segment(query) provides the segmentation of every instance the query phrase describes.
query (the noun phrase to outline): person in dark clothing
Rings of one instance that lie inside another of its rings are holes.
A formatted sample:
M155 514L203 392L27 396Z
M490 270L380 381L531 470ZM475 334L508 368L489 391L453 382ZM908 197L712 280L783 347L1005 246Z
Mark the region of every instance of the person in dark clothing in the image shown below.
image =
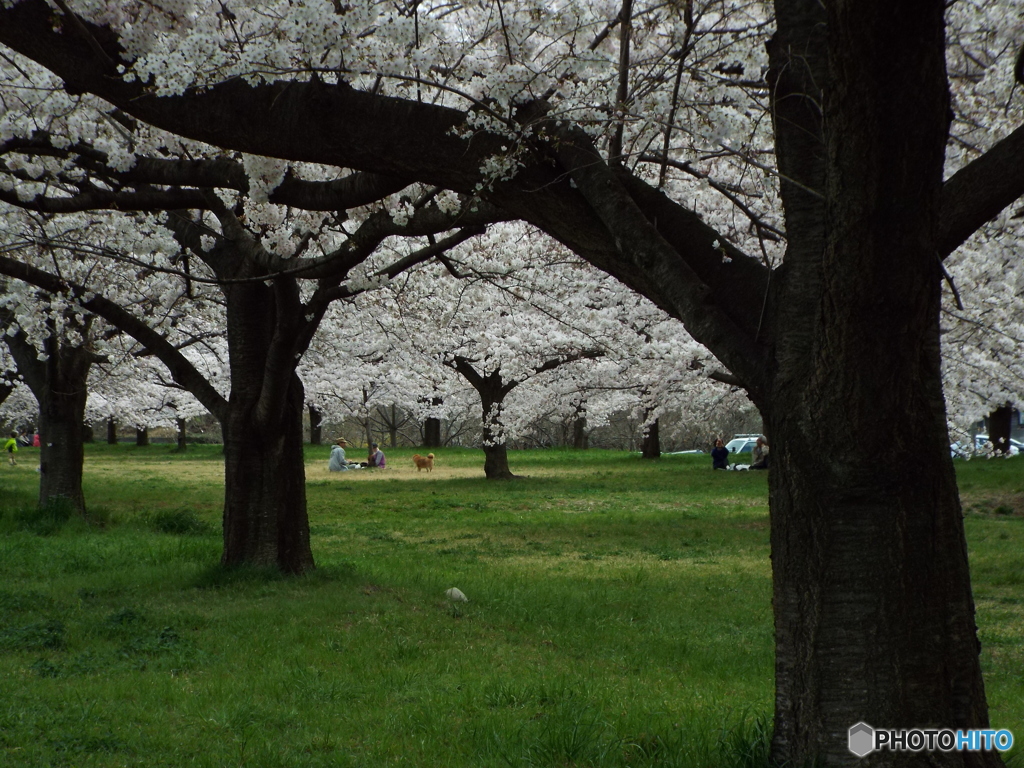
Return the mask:
M713 463L713 469L728 469L728 451L725 447L721 438L716 439L714 447L711 451L711 455Z

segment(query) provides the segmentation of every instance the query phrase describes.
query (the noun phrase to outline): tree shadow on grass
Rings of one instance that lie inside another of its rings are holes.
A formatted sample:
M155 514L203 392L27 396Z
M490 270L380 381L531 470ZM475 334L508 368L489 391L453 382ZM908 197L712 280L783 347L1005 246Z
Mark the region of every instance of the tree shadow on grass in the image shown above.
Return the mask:
M318 585L322 584L359 581L357 569L352 563L340 562L321 566L307 573L300 575L287 574L275 567L269 566L241 565L226 566L219 563L199 571L192 585L198 589L218 589L241 588L279 583Z

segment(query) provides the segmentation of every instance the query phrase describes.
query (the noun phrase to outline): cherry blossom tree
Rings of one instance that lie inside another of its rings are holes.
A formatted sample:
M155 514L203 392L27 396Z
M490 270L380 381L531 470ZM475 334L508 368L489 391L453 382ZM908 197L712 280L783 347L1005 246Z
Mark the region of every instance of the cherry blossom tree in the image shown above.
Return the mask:
M1004 215L983 228L949 259L948 270L951 278L942 313L943 377L951 431L962 443L971 444L975 425L1003 406L1007 410L1024 408L1024 277L1019 258L1019 244L1013 236L1010 213ZM1009 434L1007 418L1006 439Z
M183 137L262 156L349 168L469 194L536 226L678 318L746 390L761 412L774 451L770 487L776 652L774 758L782 762L849 765L845 730L860 719L902 726L982 727L988 722L960 506L951 459L942 388L939 324L944 262L967 238L1024 193L1024 133L1009 54L1021 34L1012 6L992 3L777 0L771 5L747 2L442 4L310 3L114 3L86 0L60 12L42 0L21 0L0 8L0 42L61 76L73 109L99 96L114 110ZM934 766L998 766L995 753L932 753ZM882 752L877 765L908 764L917 758ZM80 121L64 138L73 144L89 121Z
M0 190L0 201L46 216L81 216L85 211L115 234L115 245L91 246L92 256L135 268L119 281L137 280L140 272L157 281L147 289L166 310L149 323L106 286L89 279L74 280L36 259L4 259L6 274L45 289L102 317L138 340L220 421L225 442L224 564L254 563L297 573L313 567L305 508L302 427L305 397L295 368L331 302L362 292L482 231L480 225L495 215L478 205L469 212L456 197L423 188L397 201L398 213L383 208L358 214L351 232L343 224L349 212L409 185L359 174L336 178L337 171L309 180L258 158L221 156L193 143L188 158L148 155L124 169L117 157L134 139L117 131L69 146L53 133L36 130L29 139L12 138L2 148L7 192ZM184 301L208 323L226 329L230 393L224 392L184 350L198 339L171 304ZM379 248L386 239L401 236L426 238L405 248ZM52 238L46 241L47 253L72 247ZM22 101L25 120L39 111L36 102ZM79 258L79 266L92 279L93 260ZM133 217L113 213L98 217L101 210L138 212ZM77 255L91 247L75 241ZM125 133L136 127L127 120L120 127ZM148 135L140 129L136 152ZM377 262L363 263L377 251Z
M118 332L59 293L49 293L17 281L5 281L0 298L0 321L5 331L4 340L20 376L39 405L38 429L41 437L39 504L46 506L62 498L81 514L86 510L82 486L84 433L89 379L95 365L107 361L106 345ZM4 235L20 232L22 237L54 229L48 222L37 220L18 211L7 211L1 222ZM35 248L37 258L50 259L53 254L44 246ZM70 224L63 234L72 237L79 222ZM70 264L64 275L71 278L76 273Z
M89 382L89 396L86 406L86 422L94 424L114 425L116 443L116 423L127 424L139 429L172 428L178 431L178 450L185 450L186 424L189 420L209 415L207 409L189 392L176 383L164 366L137 342L122 334L106 347L106 359L94 366L94 375ZM196 365L204 365L209 370L218 364L226 371L226 350L221 350L223 339L205 336L201 353L188 355Z

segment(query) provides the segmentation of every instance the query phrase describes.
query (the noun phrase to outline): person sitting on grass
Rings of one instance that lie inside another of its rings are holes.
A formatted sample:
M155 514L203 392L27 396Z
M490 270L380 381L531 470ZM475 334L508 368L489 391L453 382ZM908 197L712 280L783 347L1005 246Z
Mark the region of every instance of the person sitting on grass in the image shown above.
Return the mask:
M750 468L752 470L767 470L769 459L769 447L765 437L758 437L752 453L752 462Z
M347 441L343 438L338 438L332 447L328 467L330 472L345 471L352 469L352 463L347 461L344 450L347 445Z
M371 443L367 461L363 465L364 467L371 468L384 468L386 465L386 461L384 453L379 448L378 443Z
M10 437L5 444L5 448L9 455L9 461L11 466L16 466L17 462L15 456L18 450L18 433L15 431L11 433Z
M711 456L713 463L713 469L728 469L728 449L726 448L722 439L718 437L715 441L714 447L711 451Z

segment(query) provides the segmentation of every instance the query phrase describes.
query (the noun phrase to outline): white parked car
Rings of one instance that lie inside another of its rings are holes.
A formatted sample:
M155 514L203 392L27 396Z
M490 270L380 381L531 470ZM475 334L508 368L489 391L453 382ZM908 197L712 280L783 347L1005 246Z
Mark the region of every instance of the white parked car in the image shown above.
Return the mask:
M751 453L760 435L755 434L753 435L735 435L733 439L728 442L725 446L730 453Z

